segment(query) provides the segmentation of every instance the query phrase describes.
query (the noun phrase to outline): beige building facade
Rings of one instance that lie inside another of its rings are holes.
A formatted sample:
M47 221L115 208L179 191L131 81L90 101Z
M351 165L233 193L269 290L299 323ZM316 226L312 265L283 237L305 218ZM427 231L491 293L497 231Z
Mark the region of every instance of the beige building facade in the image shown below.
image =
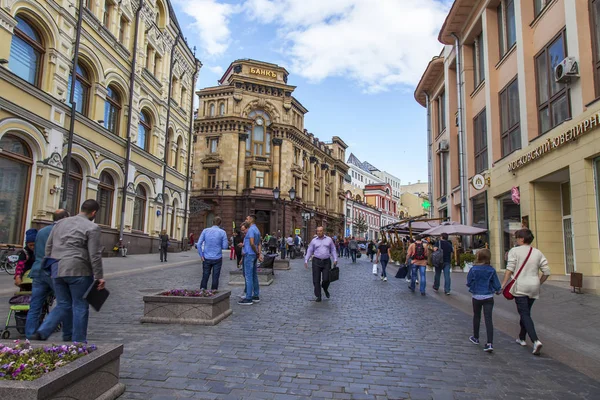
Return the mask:
M186 192L194 84L200 65L185 42L174 12L168 0L87 1L81 11L77 2L63 0L41 1L0 0L0 201L0 243L23 244L25 230L30 227L38 228L50 223L52 212L65 203L70 213L76 213L84 199L97 199L101 205L96 221L102 228L105 255L111 255L121 236L130 253L157 252L158 234L164 228L175 242L185 237ZM79 12L82 20L77 65L73 66ZM73 137L70 144L71 107L70 96L73 81L75 107ZM68 182L64 178L69 146L71 147Z
M347 146L341 138L335 137L327 144L304 128L304 116L308 111L293 95L295 87L288 84L288 72L278 65L254 60L234 60L219 82L219 86L205 88L198 92L200 106L195 124L195 134L193 176L193 196L190 203L191 215L190 231L198 233L207 226L211 226L213 217L219 214L223 219L223 226L230 235L234 226L238 228L248 214L256 214L260 233L289 233L299 232L306 238L311 237L317 225L324 225L330 234L341 234L343 227L344 199L343 180L349 168L344 161ZM274 191L279 188L279 199L275 199Z
M584 289L600 293L600 242L598 213L600 158L600 101L600 0L573 0L491 1L455 0L438 38L445 46L441 54L430 62L415 93L415 99L428 109L429 152L434 214L488 228L490 234L483 239L490 242L495 267L504 269L506 252L514 245L514 232L524 226L530 227L536 237L534 244L549 260L554 279L567 280L571 272L584 273Z

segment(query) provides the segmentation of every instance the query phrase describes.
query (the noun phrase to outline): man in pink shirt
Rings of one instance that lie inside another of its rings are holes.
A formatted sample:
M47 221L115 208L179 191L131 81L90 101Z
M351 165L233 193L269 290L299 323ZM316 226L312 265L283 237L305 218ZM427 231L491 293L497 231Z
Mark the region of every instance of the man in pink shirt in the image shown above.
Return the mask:
M314 292L316 297L316 302L321 302L321 286L325 294L328 299L330 296L328 289L330 283L329 278L329 273L331 269L331 257L333 257L334 265L337 265L337 255L335 245L332 239L324 234L324 228L320 226L316 229L317 236L310 242L305 258L305 268L308 269L308 260L313 256L312 265ZM322 284L321 282L322 275Z

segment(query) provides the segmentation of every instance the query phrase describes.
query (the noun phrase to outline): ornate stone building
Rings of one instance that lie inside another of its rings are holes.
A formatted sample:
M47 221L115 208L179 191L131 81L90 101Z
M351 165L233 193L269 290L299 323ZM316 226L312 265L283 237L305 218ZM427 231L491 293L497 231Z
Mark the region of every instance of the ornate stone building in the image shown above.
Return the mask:
M164 228L175 241L186 236L187 183L194 84L200 64L184 41L181 29L168 0L89 0L79 9L80 1L56 0L0 0L0 193L0 243L23 244L25 230L30 227L41 227L51 221L51 213L63 203L74 214L85 199L96 198L102 207L95 221L102 227L105 254L110 255L121 235L131 254L157 251L157 234ZM73 101L75 107L72 141L70 90L72 80L75 84ZM79 36L77 27L80 12L82 22ZM73 67L78 42L78 62ZM70 178L65 182L67 170Z
M288 84L288 72L278 65L252 60L237 60L232 63L216 87L209 87L199 91L200 106L195 124L193 182L190 223L190 232L197 234L211 223L216 214L223 216L223 225L229 234L249 214L256 214L261 233L282 231L288 234L298 230L306 237L311 237L316 225L323 224L330 233L341 234L344 202L343 179L348 170L344 160L347 146L341 138L333 137L331 143L324 143L304 128L304 115L309 111L292 95L295 87ZM280 188L280 200L275 200L273 188Z

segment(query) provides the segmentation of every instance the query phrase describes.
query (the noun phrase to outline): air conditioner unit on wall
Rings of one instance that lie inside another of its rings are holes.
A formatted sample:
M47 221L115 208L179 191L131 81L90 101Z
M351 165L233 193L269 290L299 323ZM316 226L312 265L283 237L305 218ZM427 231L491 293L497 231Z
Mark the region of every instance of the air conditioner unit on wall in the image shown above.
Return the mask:
M438 145L438 152L448 152L449 150L449 144L448 140L441 140Z
M559 83L569 83L573 79L579 77L579 72L578 63L574 57L568 57L564 59L555 67L554 72L555 81Z

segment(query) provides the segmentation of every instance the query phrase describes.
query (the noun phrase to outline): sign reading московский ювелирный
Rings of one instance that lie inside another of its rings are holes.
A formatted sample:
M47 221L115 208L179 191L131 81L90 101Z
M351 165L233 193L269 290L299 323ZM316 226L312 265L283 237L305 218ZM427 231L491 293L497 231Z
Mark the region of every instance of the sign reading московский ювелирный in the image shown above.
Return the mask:
M569 142L574 141L584 134L600 125L600 113L596 113L582 122L553 139L549 138L533 150L528 152L517 159L508 164L508 171L511 172L516 170L539 158Z

